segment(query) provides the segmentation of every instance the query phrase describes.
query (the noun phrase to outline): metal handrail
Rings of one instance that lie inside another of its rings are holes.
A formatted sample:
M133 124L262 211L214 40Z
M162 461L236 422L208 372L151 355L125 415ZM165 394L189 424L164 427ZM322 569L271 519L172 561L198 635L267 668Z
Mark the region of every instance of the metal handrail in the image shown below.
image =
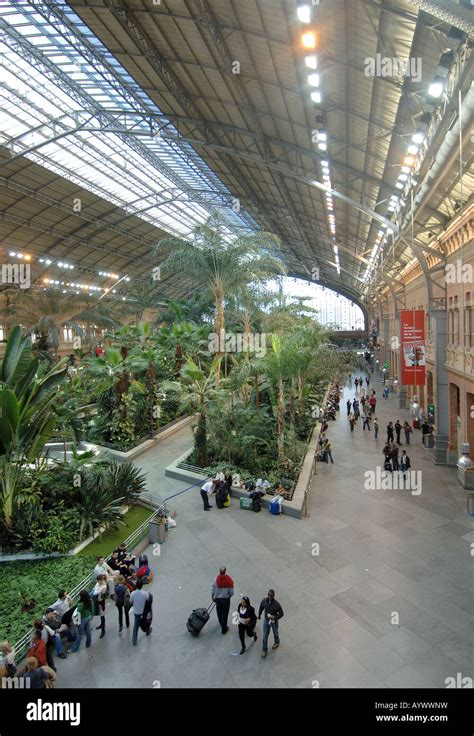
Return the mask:
M166 501L159 501L149 494L145 493L141 493L140 498L157 507L155 511L123 542L127 547L132 546L142 539L147 530L149 523L153 521L159 514L167 513ZM94 572L92 572L76 585L69 593L74 602L78 597L80 592L93 584L94 580ZM31 636L31 631L24 634L13 646L15 654L15 658L24 654L29 647ZM112 557L112 552L106 558L107 561Z

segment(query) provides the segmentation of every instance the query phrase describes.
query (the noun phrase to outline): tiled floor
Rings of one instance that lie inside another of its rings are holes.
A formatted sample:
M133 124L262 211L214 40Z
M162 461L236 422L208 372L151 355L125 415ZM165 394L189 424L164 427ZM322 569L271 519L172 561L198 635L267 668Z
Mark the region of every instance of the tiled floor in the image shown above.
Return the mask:
M444 687L447 676L473 676L473 519L466 514L465 493L457 482L455 469L434 466L431 451L423 449L418 431L409 450L413 470L422 470L422 495L416 496L407 491L364 490L364 472L381 464L387 420L408 419L410 413L397 409L397 398L379 399L377 409L381 430L377 441L359 425L351 435L343 403L355 390L346 388L340 414L330 430L335 465L318 464L307 518L302 520L240 510L234 500L230 509L203 512L198 488L187 491L171 500L177 511L177 528L170 531L160 557L154 558L154 632L148 640L142 634L137 647L132 647L130 632L118 634L116 610L109 604L106 637L100 641L94 636L93 646L58 662L59 687L262 687L397 687ZM197 640L186 631L185 622L192 609L210 603L210 586L220 564L226 564L236 586L235 607L240 593L248 594L255 606L272 586L286 613L280 625L281 647L261 661L259 641L240 656L236 625L222 637L215 614ZM188 427L136 461L149 473L149 490L166 497L186 488L186 484L163 477L164 467L191 444L191 432Z

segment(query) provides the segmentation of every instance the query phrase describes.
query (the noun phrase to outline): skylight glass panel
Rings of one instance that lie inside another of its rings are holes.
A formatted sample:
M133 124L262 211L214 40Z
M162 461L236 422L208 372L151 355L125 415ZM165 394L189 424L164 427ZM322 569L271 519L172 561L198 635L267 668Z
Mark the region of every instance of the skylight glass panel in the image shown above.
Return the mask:
M0 13L11 27L12 44L8 56L8 67L17 72L13 75L0 65L0 83L6 74L9 89L3 91L1 126L4 142L17 137L28 130L24 122L32 128L41 126L39 130L23 136L14 146L15 154L42 143L35 151L26 151L24 155L91 191L127 209L144 209L126 206L138 199L146 200L150 192L158 193L166 189L204 189L226 191L219 179L189 144L145 136L125 136L98 130L68 132L67 127L77 126L72 114L82 111L79 119L82 124L88 118L84 113L99 108L103 111L120 109L127 113L128 125L149 134L148 115L161 115L168 131L175 131L155 104L63 0L57 0L58 10L64 13L74 26L69 27L57 19L54 25L47 23L40 10L47 6L38 0L34 8L25 4L18 14L11 1L0 5ZM173 232L189 232L195 224L207 218L212 204L200 205L191 191L188 202L171 201L168 205L139 214L141 218L166 227ZM31 63L31 54L22 57L24 41L19 42L15 34L22 36L27 42L41 51L35 50L37 63ZM90 60L91 47L84 55L80 52L88 43L100 51L101 59ZM242 223L242 218L226 206L221 208L231 220ZM86 128L98 127L98 119L93 115ZM72 89L66 88L61 75L68 75ZM68 133L54 141L44 141L62 132ZM73 47L68 40L74 32L78 38ZM136 105L143 105L142 115L136 113ZM121 77L112 83L110 79L116 73ZM136 101L132 107L129 101L132 93ZM121 126L120 122L111 122L111 127ZM150 156L156 156L156 164L151 163Z

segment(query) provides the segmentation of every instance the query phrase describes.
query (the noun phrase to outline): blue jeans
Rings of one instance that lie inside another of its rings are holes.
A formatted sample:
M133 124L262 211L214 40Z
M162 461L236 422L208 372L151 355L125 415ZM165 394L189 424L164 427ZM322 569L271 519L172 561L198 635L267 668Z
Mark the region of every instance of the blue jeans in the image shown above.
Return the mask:
M140 615L134 614L134 623L132 637L132 643L135 644L137 643L137 639L138 635L139 627L142 616L140 613Z
M55 632L55 646L57 655L64 653L64 649L61 638L61 634L59 632ZM69 628L67 628L64 633L66 634L68 641L75 641L75 638Z
M278 621L273 622L269 622L267 618L265 617L263 625L263 633L262 650L266 652L268 648L268 639L270 630L273 630L274 638L276 644L280 644L278 625Z
M79 624L77 632L77 636L74 644L71 649L72 652L77 652L80 647L82 636L84 629L86 633L86 647L89 647L91 644L91 619L89 619Z

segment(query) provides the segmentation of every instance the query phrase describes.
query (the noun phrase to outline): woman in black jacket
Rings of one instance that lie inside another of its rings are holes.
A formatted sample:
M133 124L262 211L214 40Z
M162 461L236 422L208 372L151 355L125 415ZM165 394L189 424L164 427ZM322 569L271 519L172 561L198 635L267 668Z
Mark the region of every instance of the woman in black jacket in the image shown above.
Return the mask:
M257 641L257 635L254 631L257 619L255 609L251 606L249 598L243 595L238 607L238 612L239 620L238 627L239 637L242 647L240 652L241 656L246 650L245 639L245 632L249 637L253 637L254 641Z

